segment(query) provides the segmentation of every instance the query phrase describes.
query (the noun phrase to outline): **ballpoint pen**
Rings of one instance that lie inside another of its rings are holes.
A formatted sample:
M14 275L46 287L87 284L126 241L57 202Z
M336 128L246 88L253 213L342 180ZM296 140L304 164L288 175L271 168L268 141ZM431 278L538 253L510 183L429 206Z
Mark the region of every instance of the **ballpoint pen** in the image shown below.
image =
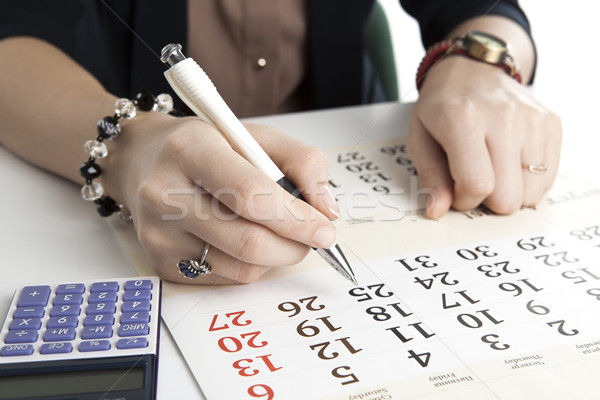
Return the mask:
M297 198L304 200L300 193L269 157L229 108L218 92L210 79L198 64L192 58L186 58L182 52L180 44L168 44L161 51L161 61L170 67L164 74L170 85L183 102L203 120L217 128L230 144L252 164L280 185L284 189ZM328 249L319 248L315 249L330 265L344 277L357 285L354 273L339 246L336 244Z

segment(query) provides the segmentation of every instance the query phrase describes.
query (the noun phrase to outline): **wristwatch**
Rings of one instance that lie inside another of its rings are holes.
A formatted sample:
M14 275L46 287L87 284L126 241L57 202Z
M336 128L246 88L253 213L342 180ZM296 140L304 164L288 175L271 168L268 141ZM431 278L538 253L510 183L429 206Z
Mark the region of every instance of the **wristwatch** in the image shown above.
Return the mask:
M501 39L488 33L477 31L469 31L464 36L449 40L444 40L433 45L428 49L417 70L417 89L420 89L427 73L437 62L446 56L455 54L464 56L502 68L508 75L512 77L520 83L522 80L520 71L511 54L509 45Z

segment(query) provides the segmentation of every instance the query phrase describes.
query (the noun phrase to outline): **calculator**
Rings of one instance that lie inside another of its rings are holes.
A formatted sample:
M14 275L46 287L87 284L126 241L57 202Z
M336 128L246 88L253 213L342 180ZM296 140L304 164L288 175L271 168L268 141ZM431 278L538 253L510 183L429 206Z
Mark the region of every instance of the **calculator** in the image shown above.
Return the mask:
M12 399L63 400L129 400L156 399L156 386L160 319L161 291L161 282L158 277L136 277L67 283L39 284L23 287L15 292L0 334L0 400Z

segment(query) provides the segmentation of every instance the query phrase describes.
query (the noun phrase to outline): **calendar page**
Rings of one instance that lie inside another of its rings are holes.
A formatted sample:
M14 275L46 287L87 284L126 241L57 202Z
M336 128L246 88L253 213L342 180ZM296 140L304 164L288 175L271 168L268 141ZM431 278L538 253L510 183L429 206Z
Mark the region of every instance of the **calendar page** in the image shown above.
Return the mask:
M420 190L402 139L328 151L332 189L343 213L337 224L339 244L350 260L359 285L351 285L313 252L299 265L271 270L258 282L247 285L202 287L165 283L162 316L207 399L337 399L360 400L399 399L596 399L600 390L600 235L600 188L561 174L555 186L538 207L524 209L510 216L497 216L484 208L463 212L452 212L435 222L422 217L425 202L431 194ZM130 230L115 228L141 273L147 272L143 254Z

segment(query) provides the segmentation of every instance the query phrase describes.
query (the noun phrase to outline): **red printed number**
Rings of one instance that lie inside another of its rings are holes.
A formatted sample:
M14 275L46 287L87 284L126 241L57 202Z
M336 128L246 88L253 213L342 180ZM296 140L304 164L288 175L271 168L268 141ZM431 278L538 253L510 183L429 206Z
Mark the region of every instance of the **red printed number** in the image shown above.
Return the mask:
M246 311L236 311L238 312L233 312L225 314L226 319L231 319L231 324L235 326L244 326L248 325L253 321L249 320L242 321L241 323L240 318ZM225 329L229 329L229 325L227 323L223 323L217 327L217 320L219 316L217 313L213 317L211 324L209 328L209 332Z

